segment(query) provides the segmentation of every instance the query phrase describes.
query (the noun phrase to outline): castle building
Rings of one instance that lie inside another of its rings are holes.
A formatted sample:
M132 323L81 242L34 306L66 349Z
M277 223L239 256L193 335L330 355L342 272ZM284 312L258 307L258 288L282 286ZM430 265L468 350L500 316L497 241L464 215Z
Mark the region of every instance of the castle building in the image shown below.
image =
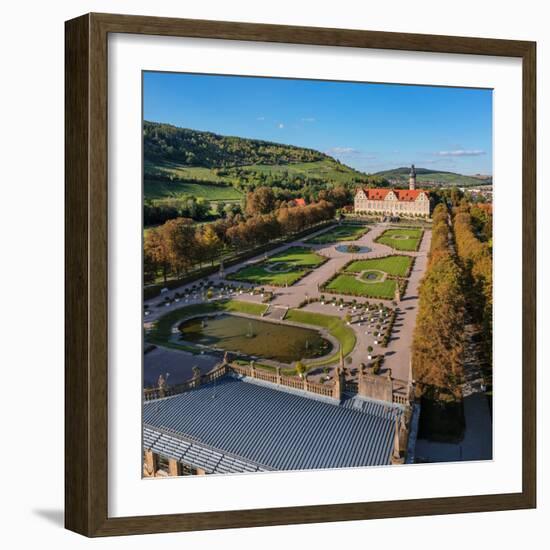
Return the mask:
M357 214L369 214L399 216L411 216L430 217L431 208L430 193L426 190L420 189L416 189L416 171L413 164L409 176L409 189L397 189L377 188L373 189L361 188L357 189L354 199L354 212Z

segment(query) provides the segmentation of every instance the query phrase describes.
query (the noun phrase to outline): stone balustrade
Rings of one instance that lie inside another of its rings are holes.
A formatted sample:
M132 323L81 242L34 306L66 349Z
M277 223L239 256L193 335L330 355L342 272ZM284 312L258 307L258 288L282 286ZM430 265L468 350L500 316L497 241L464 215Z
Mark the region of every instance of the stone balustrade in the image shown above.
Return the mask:
M412 386L404 381L392 379L389 373L382 376L376 375L371 372L360 371L358 381L346 380L343 367L338 367L331 383L310 382L306 376L302 377L283 375L280 367L275 367L273 371L257 367L253 364L246 365L224 361L208 373L202 375L197 368L192 379L178 385L145 389L143 395L144 400L148 401L168 397L189 391L219 379L229 374L233 374L315 394L321 396L341 400L344 392L350 394L357 394L363 397L385 401L404 406L410 406L412 391Z

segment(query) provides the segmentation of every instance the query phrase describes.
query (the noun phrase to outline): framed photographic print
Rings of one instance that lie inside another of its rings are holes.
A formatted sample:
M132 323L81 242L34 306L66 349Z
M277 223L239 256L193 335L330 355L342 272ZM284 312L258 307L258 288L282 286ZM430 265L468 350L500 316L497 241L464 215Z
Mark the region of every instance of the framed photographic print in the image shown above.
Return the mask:
M99 14L90 14L66 22L66 528L88 536L99 536L529 508L536 506L535 377L535 44L531 42Z

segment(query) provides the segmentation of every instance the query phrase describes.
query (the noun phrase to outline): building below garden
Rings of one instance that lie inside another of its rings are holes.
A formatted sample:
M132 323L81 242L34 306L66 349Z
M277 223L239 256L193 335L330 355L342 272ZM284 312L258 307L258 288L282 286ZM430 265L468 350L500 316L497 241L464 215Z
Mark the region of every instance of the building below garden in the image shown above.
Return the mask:
M407 437L405 425L406 406L395 402L363 398L361 391L377 391L382 397L389 383L391 397L391 380L380 376L379 387L373 390L371 378L362 378L355 393L347 393L343 376L331 387L288 378L286 387L282 376L265 372L260 379L252 368L251 376L241 376L223 367L222 371L209 378L202 376L208 382L190 386L186 391L165 397L156 393L144 402L143 416L144 476L183 475L288 470L317 469L387 465L401 461ZM274 383L265 380L270 376L279 379Z

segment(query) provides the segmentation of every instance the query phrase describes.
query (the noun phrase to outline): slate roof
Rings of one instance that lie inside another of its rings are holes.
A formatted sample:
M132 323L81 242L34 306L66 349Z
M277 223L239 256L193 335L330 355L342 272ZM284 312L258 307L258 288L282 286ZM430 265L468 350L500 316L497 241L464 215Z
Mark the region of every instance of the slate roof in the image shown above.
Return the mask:
M356 398L345 401L341 405L290 391L279 391L275 385L253 383L228 376L216 382L172 397L144 403L144 447L159 453L205 469L209 473L270 470L293 470L384 465L390 463L395 429L395 416L401 414L401 410L388 404Z

